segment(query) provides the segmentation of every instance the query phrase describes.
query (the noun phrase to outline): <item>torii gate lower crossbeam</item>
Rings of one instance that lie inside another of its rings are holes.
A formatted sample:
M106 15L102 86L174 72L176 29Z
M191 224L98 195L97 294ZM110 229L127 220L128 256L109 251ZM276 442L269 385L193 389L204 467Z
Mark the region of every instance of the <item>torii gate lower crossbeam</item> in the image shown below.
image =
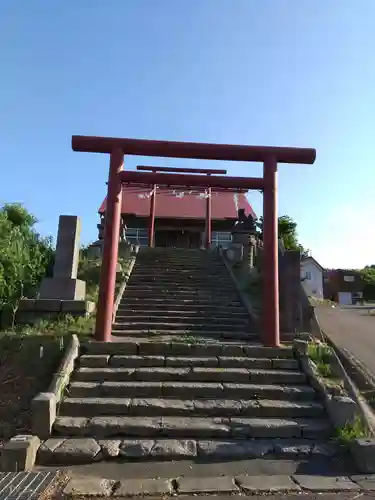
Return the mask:
M212 144L184 143L161 141L72 136L73 151L107 153L111 155L107 200L103 256L95 334L96 341L111 341L116 270L121 212L121 183L173 186L182 186L228 189L255 189L264 191L263 235L264 245L263 273L264 277L264 318L261 339L266 346L278 346L280 342L279 320L277 196L277 162L314 164L316 153L314 149L302 148L286 148ZM136 172L123 172L123 156L127 154L132 155L239 161L263 161L264 169L263 178L252 178L216 176L207 176Z

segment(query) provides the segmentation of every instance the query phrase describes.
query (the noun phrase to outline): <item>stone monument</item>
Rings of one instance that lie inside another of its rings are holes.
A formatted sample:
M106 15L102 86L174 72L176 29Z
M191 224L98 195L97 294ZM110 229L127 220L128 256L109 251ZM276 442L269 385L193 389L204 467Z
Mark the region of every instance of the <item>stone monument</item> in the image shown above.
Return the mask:
M77 279L81 225L80 219L76 216L61 215L59 219L59 223L54 265L52 278L44 278L41 285L40 292L40 299L46 299L75 300L85 300L86 284L84 281Z
M34 323L41 319L56 319L62 314L69 314L75 316L86 316L95 311L95 304L85 300L86 288L86 283L77 278L79 259L81 222L77 216L61 215L59 221L53 278L43 278L37 299L21 299L16 318L17 323L22 324Z

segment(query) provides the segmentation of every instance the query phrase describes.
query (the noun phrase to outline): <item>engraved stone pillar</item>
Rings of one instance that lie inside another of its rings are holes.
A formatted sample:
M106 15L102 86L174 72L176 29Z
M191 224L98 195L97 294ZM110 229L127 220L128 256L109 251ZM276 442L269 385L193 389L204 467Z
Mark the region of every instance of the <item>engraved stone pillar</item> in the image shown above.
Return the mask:
M86 285L84 281L77 279L77 275L79 258L79 250L81 225L80 220L77 216L72 216L62 215L59 219L59 224L54 266L52 278L45 278L42 282L40 290L40 299L47 299L72 300L85 300Z

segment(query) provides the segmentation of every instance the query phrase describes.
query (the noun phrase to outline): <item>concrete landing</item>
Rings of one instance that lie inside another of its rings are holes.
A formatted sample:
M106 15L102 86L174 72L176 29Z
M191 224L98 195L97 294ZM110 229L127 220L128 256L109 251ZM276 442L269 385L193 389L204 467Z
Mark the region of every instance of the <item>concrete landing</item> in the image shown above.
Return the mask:
M183 477L215 477L223 474L235 476L240 475L259 476L305 474L311 475L344 476L357 473L355 467L350 457L346 455L331 457L325 457L319 456L296 459L264 458L244 460L208 461L196 460L158 461L112 462L99 462L81 465L70 465L65 467L39 466L35 470L63 470L69 475L92 477L101 477L117 481L126 478Z
M105 477L98 475L87 476L71 472L67 473L68 481L62 487L64 496L76 498L99 497L125 498L146 496L156 498L176 497L181 496L186 499L188 494L194 497L203 496L213 498L226 498L225 495L238 495L245 496L278 494L289 495L283 498L291 498L291 495L302 495L305 499L307 495L316 494L320 498L325 494L334 494L341 493L340 498L355 498L364 497L371 498L375 491L375 476L367 476L353 475L349 476L296 474L288 475L273 474L269 476L240 474L233 475L227 470L224 475L212 476L174 476L170 474L164 477L130 478L122 476L118 479ZM349 495L344 497L344 493Z

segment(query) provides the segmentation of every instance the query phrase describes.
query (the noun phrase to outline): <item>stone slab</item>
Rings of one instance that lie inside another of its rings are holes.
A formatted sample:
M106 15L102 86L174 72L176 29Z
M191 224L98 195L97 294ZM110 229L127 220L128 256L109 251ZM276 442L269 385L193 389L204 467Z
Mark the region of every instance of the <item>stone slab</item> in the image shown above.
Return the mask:
M233 436L239 438L247 437L258 438L296 438L301 437L301 429L298 422L294 420L273 418L231 418L231 431Z
M83 346L86 354L111 354L115 355L120 353L123 354L136 355L138 350L138 344L135 342L111 342L89 341L83 344Z
M64 399L60 408L60 415L79 416L90 416L121 415L128 413L128 409L130 404L131 398L93 398L89 397L77 398L69 398Z
M61 311L65 313L71 313L77 315L81 315L90 314L95 311L95 303L91 301L81 300L62 300Z
M273 444L271 441L253 440L231 440L227 441L219 440L202 440L197 442L197 446L198 456L213 460L237 459L260 458L265 456L268 454L273 452Z
M140 496L143 495L162 495L171 494L173 490L172 484L171 480L167 479L126 479L121 481L118 487L113 493L113 496L118 497Z
M177 479L178 488L178 492L182 494L193 494L216 493L227 493L238 492L239 490L238 486L234 483L234 478L229 476L220 476L218 477L182 477Z
M115 355L110 358L109 365L114 367L118 367L135 368L151 366L153 367L164 366L165 360L164 356L154 356L122 355Z
M22 299L19 301L19 305L18 310L21 311L34 311L35 305L35 299Z
M358 472L365 474L371 474L375 473L375 438L359 438L354 440L350 444L350 451L358 468Z
M17 435L10 439L0 450L0 470L9 472L28 471L34 467L37 453L41 443L39 438L37 436L29 435Z
M152 448L154 447L155 441L153 440L142 439L138 439L130 440L132 439L127 439L122 441L119 452L120 456L128 458L146 458L150 456Z
M310 491L328 492L345 491L352 491L359 490L359 486L355 483L348 477L325 476L303 475L293 475L292 478L299 486L305 490Z
M161 422L161 427L163 435L170 437L184 437L187 435L195 435L193 436L204 438L229 436L230 432L230 428L229 426L214 419L194 417L195 418L183 417L162 417Z
M273 475L261 476L250 476L243 475L235 477L235 480L241 489L247 492L256 493L291 492L297 492L301 491L300 487L294 482L290 476Z
M214 367L218 366L218 358L216 357L174 357L170 356L165 358L165 365L168 367L183 367L187 366L191 367L196 366L201 366Z
M83 280L62 277L56 278L48 278L43 279L40 289L40 295L41 299L75 300L84 301L86 293L86 284ZM37 303L34 308L37 309Z
M114 416L108 417L104 416L102 417L93 417L90 421L87 430L87 435L94 435L100 437L107 437L120 435L129 436L154 436L160 433L161 420L160 417L143 417L139 418L135 417L134 418L130 417Z
M104 459L109 458L114 458L119 456L120 450L121 440L117 439L118 440L114 439L115 440L99 440L98 442L101 447L101 451Z
M179 459L184 458L186 459L197 456L197 448L196 441L192 440L183 440L172 439L168 440L156 440L151 452L151 457L159 457L162 459Z
M91 438L67 438L53 451L51 458L53 463L64 464L82 464L89 463L95 460L99 455L101 448L97 441Z
M106 497L110 496L114 487L116 483L114 480L110 480L97 477L93 476L86 476L81 478L77 477L69 480L68 484L66 486L63 491L63 494L69 496L85 496Z
M275 442L274 447L274 451L275 455L280 456L284 458L295 458L296 456L301 457L305 457L309 456L312 452L313 443L309 443L305 440L300 442L290 441L286 440L286 441L281 440Z
M36 299L35 302L34 308L35 312L41 311L44 312L60 312L62 308L62 300L61 300L57 298L46 298L42 299Z
M135 398L130 401L129 413L133 415L149 416L156 415L168 415L168 414L176 416L178 415L191 414L194 412L195 408L194 402L190 400L168 399L158 398Z
M369 491L375 491L375 475L354 475L356 476L351 476L350 479L357 484L362 490Z
M108 365L108 364L110 356L105 354L101 355L84 355L80 356L79 361L80 366L83 367L100 367L100 368L109 366Z

